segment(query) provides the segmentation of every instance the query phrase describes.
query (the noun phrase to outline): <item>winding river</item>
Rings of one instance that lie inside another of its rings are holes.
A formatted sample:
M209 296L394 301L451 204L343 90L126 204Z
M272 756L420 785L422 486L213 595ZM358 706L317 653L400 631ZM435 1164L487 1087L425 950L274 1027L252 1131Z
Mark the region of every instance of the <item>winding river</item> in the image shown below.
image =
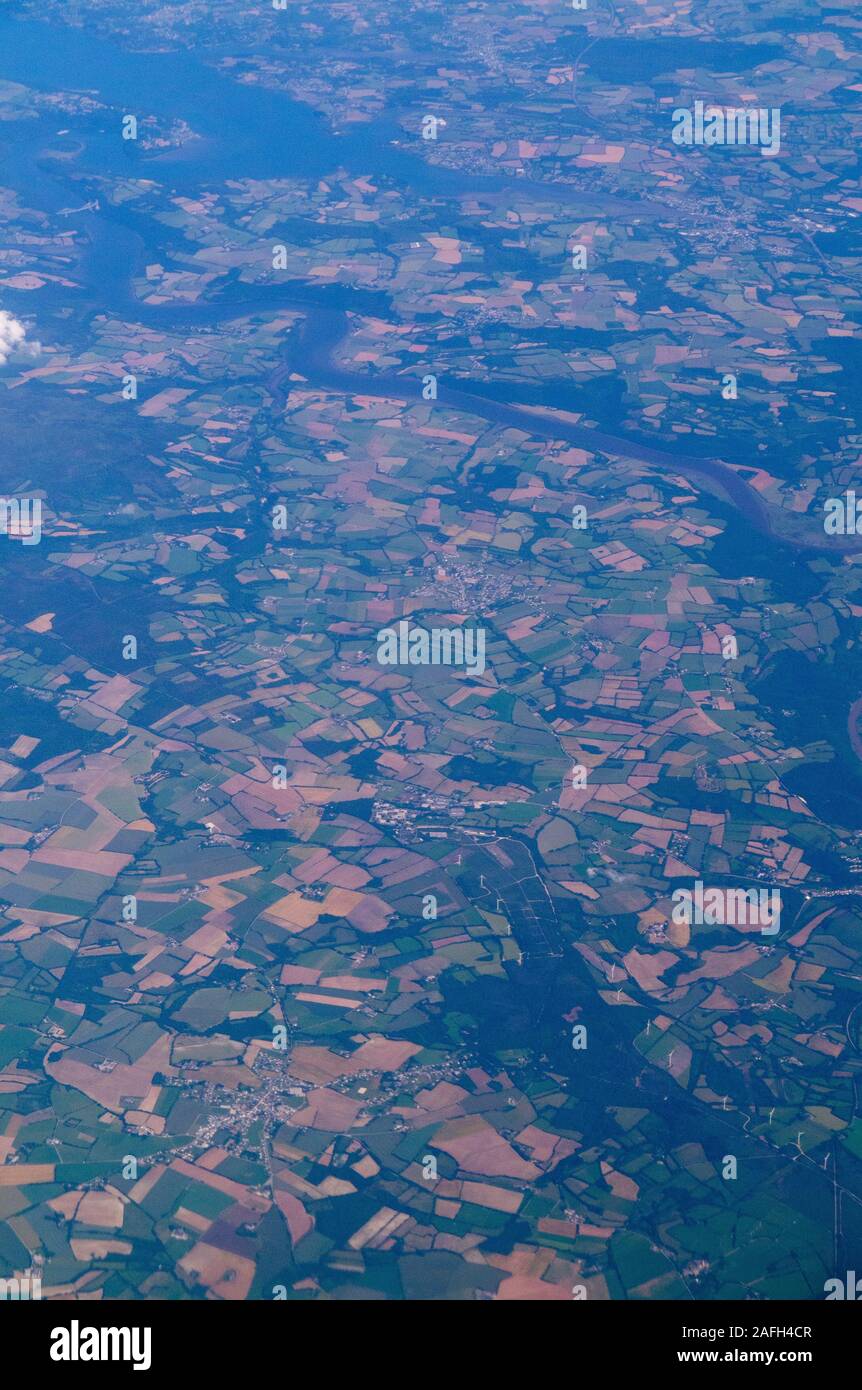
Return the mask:
M403 134L383 119L348 135L334 136L319 115L280 92L240 83L187 52L129 53L77 30L0 18L0 76L41 89L67 88L70 70L78 88L90 88L123 110L159 111L184 118L203 138L177 153L128 164L128 153L115 133L96 130L87 135L83 160L38 159L47 137L18 128L4 150L0 182L16 188L23 203L55 212L82 201L81 172L149 175L187 194L233 177L322 177L338 168L382 178L418 198L445 201L468 194L494 203L517 185L518 197L576 205L576 214L615 211L630 218L678 220L678 209L602 196L599 202L565 185L484 177L430 164L405 147ZM68 224L86 237L89 250L79 260L78 273L89 312L108 312L153 327L217 326L249 313L291 308L305 317L267 381L277 405L286 402L288 376L295 371L320 389L420 401L421 381L418 376L351 371L339 357L339 348L350 333L350 312L397 316L386 293L340 287L318 290L300 285L233 287L213 303L147 306L133 296L132 281L145 246L162 244L166 231L158 222L135 215L144 236L134 230L134 219L102 203L98 212L78 212ZM768 506L739 470L720 458L687 454L588 426L569 417L576 404L570 387L559 407L568 417L541 408L500 401L440 371L440 403L494 424L642 463L660 473L713 485L756 530L798 550L842 552L862 548L862 538L826 537L815 519L799 523L791 538L779 508ZM63 292L80 319L80 291ZM27 294L19 297L24 313L32 309ZM272 130L285 132L283 139L265 138ZM47 303L57 292L42 290Z

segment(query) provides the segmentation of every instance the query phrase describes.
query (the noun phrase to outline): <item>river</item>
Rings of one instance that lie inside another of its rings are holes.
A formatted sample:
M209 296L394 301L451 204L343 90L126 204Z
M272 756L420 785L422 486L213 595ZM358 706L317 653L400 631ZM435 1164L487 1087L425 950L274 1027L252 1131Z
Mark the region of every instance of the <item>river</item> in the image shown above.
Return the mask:
M19 126L4 150L1 182L14 187L24 203L53 212L81 200L80 173L153 176L188 196L231 178L322 178L341 168L356 177L371 173L425 199L470 195L498 202L516 185L518 197L561 202L585 214L592 206L634 217L676 219L681 213L646 201L635 204L603 196L599 202L566 185L491 178L434 166L392 139L402 134L384 119L345 135L333 135L323 117L284 93L239 83L214 65L225 55L214 49L204 59L188 52L133 53L72 28L13 20L0 17L0 77L41 90L67 89L72 71L76 90L90 89L119 110L184 118L202 137L182 150L132 163L118 132L89 132L82 158L69 161L36 159L47 138L41 126L31 134ZM350 331L349 311L398 317L387 294L344 286L321 289L297 285L243 287L206 304L146 306L133 295L131 281L147 247L164 241L166 229L153 219L111 208L102 200L99 212L78 212L70 223L88 242L77 267L87 307L155 327L216 326L251 312L292 308L305 314L302 329L286 346L268 381L277 403L284 403L288 375L298 371L314 385L337 392L379 394L407 401L421 399L421 379L405 375L353 372L338 361L338 348ZM796 550L843 552L862 549L862 537L827 538L815 520L790 537L775 528L776 514L739 471L719 457L692 455L490 397L480 387L440 375L440 403L507 428L640 462L657 471L711 484L759 531ZM573 391L569 387L558 408L573 411ZM80 292L73 292L70 300L81 314ZM57 300L58 290L47 290L43 302Z

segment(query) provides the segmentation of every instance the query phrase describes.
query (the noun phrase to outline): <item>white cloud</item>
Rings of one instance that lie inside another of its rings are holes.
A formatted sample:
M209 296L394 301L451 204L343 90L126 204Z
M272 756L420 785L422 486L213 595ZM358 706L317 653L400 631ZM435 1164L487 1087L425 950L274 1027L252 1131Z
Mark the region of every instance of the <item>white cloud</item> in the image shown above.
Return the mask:
M4 365L16 354L24 354L30 356L37 354L40 349L38 344L26 342L26 335L27 331L24 324L8 311L0 310L0 366Z

